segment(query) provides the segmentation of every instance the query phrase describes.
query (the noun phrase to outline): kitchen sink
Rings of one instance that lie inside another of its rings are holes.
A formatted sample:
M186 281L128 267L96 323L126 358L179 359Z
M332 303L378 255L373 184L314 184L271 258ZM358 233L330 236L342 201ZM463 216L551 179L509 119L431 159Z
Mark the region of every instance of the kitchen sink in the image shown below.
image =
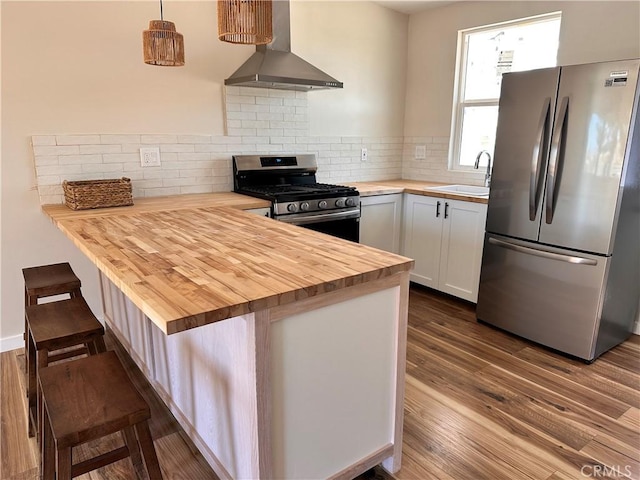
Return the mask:
M466 185L443 185L445 186L430 187L426 187L425 190L429 190L463 195L481 197L488 197L489 193L489 187Z

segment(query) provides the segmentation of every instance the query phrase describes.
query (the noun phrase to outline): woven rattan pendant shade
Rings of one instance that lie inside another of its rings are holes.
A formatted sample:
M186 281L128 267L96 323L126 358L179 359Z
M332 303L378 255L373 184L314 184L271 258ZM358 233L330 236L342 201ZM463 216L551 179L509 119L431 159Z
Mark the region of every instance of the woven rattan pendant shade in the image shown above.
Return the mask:
M144 63L159 66L182 66L185 64L183 35L176 32L175 23L168 21L164 21L162 0L160 0L160 14L161 20L153 20L149 22L149 29L143 32L143 47Z
M144 62L151 65L166 66L183 66L185 62L184 55L184 44L183 35L177 32L173 22L161 20L153 20L149 22L149 29L143 32L143 40Z
M218 35L220 40L230 43L260 45L269 43L273 40L272 25L272 0L218 0Z

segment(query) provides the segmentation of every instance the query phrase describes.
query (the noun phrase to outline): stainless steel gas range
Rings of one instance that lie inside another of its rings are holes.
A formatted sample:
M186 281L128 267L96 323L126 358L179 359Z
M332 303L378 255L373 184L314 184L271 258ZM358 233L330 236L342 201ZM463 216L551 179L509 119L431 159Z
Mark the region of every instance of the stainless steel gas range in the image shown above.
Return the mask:
M360 201L358 191L352 187L319 183L316 180L317 162L314 154L280 156L268 155L238 155L233 157L234 181L234 191L272 201L271 216L275 219L304 227L356 242L359 240Z

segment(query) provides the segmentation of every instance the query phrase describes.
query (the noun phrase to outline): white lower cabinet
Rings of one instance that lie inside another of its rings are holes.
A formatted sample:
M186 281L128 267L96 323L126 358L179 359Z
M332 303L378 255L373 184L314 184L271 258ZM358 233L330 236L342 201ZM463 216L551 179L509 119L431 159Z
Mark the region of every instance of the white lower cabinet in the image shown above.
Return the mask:
M400 238L402 222L402 194L390 194L386 195L378 195L365 197L361 197L360 242L360 243L389 252L396 253L400 253Z
M402 254L415 260L415 266L410 279L415 282L473 302L477 299L487 208L486 204L410 194L405 194L403 226L404 238Z

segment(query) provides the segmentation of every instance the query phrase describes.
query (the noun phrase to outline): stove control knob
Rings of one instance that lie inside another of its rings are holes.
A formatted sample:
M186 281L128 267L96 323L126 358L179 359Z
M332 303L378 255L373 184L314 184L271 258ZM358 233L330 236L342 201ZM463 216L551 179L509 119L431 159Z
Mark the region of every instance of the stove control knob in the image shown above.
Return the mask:
M308 210L310 206L308 202L304 202L300 204L300 210L302 211L306 211Z
M292 213L297 211L298 209L298 205L295 203L291 203L287 205L287 211L292 212Z
M357 205L356 199L352 197L350 197L346 199L346 205L349 207L353 207Z
M327 208L327 202L324 200L323 200L318 203L318 205L319 209L323 209Z
M343 208L345 205L345 200L344 198L340 198L335 201L335 206L339 208Z

